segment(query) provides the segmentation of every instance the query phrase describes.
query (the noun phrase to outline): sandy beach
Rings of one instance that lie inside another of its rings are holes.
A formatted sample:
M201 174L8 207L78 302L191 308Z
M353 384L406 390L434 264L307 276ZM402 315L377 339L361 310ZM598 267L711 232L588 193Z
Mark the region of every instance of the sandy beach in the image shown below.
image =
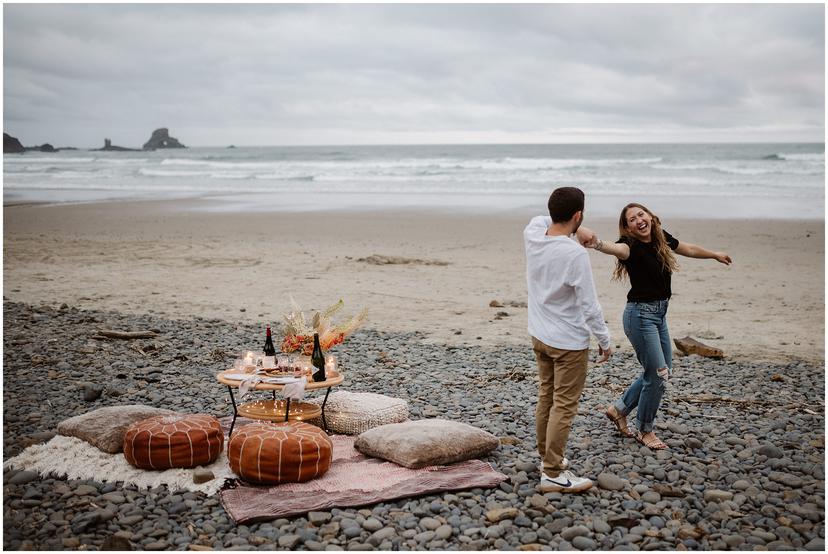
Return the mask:
M389 331L421 331L427 343L485 346L527 344L522 230L532 214L514 211L483 215L435 213L426 210L304 213L212 213L209 199L62 205L24 205L4 207L4 298L32 304L68 304L87 308L178 317L203 316L264 325L279 322L292 297L306 310L322 308L342 297L348 314L369 307L368 328ZM821 364L824 359L824 221L667 219L664 227L680 239L730 253L735 263L729 268L710 260L680 259L680 271L674 276L669 321L673 338L690 336L724 350L728 359L778 361L798 359ZM627 285L610 280L613 259L591 250L596 286L615 343L621 351L631 351L620 324ZM606 239L616 238L615 221L608 218L589 219L585 223ZM494 299L504 307L489 307Z

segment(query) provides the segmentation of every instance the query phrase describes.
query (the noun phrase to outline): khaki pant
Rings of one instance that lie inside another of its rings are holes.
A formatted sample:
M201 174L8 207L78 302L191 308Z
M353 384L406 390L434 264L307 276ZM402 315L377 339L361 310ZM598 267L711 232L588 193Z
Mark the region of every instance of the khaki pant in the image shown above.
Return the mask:
M563 350L549 346L532 337L533 346L539 370L539 392L536 413L536 426L538 450L542 460L544 473L550 477L557 477L562 470L561 465L572 422L577 413L580 396L586 380L588 360L588 349L580 350Z

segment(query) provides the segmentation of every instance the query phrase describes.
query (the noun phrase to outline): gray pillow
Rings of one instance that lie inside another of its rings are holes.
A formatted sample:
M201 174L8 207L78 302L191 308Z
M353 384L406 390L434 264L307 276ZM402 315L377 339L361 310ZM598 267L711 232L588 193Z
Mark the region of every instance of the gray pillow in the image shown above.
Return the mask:
M142 405L125 405L100 408L84 414L67 419L59 423L57 429L60 435L75 437L85 441L105 452L114 454L122 451L124 434L129 426L138 421L159 415L175 414L175 411Z
M499 439L492 434L468 424L440 419L426 419L379 426L364 432L358 436L354 444L355 448L363 454L384 459L409 468L415 469L433 465L444 465L479 457L491 451L499 445Z

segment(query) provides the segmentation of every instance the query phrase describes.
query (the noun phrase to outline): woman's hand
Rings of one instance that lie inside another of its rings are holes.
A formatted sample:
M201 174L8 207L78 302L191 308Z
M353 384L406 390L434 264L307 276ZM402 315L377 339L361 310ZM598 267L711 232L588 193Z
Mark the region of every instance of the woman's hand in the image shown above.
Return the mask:
M597 236L594 231L584 226L580 226L575 234L578 241L583 247L588 248L594 247L598 240Z
M726 265L731 265L732 261L730 257L727 253L723 252L714 252L714 259L715 259L719 262Z

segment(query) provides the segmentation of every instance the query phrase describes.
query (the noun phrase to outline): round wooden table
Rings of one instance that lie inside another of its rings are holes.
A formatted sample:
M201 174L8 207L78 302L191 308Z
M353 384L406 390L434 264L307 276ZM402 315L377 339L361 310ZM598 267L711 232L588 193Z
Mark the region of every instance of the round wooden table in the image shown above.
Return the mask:
M262 391L272 391L273 400L259 400L237 405L232 390L239 387L242 381L235 379L226 378L226 374L239 374L236 370L230 369L218 373L216 377L218 382L227 386L233 407L233 419L228 436L232 435L236 419L240 415L247 418L274 421L306 420L315 418L321 415L324 428L327 432L327 424L324 411L328 396L332 387L339 385L345 380L343 374L337 370L326 370L326 380L319 382L309 380L304 390L310 391L324 389L326 392L321 407L313 403L293 401L289 399L276 400L276 392L284 388L285 384L258 383L249 390Z

